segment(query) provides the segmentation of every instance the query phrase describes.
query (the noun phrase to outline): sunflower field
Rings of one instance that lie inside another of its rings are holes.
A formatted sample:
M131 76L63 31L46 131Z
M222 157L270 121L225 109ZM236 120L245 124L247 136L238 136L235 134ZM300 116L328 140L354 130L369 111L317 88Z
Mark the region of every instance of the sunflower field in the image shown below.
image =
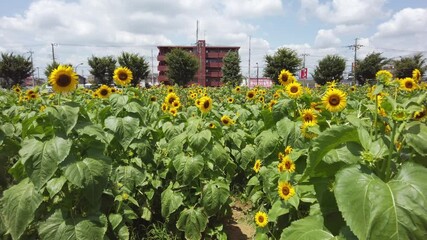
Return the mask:
M61 66L52 73L49 80L54 92L50 94L44 86L25 90L17 86L10 90L0 90L0 236L4 239L144 239L147 226L160 223L178 239L228 239L222 224L229 215L234 194L252 203L251 219L256 230L254 239L427 239L427 99L426 84L420 81L419 75L397 80L387 71L378 71L375 85L349 86L331 82L325 86L308 89L282 71L280 85L269 89L224 86L216 88L161 86L144 89L129 87L131 72L124 68L116 70L114 79L118 87L102 86L93 90L76 88L75 74L71 68Z

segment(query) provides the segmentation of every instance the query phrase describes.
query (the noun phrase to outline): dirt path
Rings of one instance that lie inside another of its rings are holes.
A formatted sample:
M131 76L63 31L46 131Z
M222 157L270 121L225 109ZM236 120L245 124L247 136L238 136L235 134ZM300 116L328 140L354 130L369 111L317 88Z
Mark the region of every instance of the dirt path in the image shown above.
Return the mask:
M242 240L253 239L255 232L255 225L248 223L252 217L248 215L250 208L251 207L242 203L238 200L234 200L233 206L231 207L232 211L232 216L224 226L228 239L233 240Z

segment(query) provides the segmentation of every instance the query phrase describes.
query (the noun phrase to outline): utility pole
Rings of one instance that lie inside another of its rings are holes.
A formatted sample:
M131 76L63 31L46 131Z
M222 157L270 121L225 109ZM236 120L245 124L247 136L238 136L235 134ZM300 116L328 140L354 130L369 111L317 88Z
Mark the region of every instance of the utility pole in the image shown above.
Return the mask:
M256 62L256 73L257 87L259 83L258 84L259 77L258 73L259 75L259 69L258 62Z
M33 53L34 53L31 49L28 53L30 54L30 58L32 70L32 74L31 72L32 77L33 87L35 86L34 71L33 57Z
M309 56L309 54L305 53L302 54L303 60L303 68L301 68L305 71L306 56ZM307 80L307 77L305 78L304 79L304 85L308 86L307 85L307 81L306 83Z
M356 85L356 79L357 75L356 73L357 71L356 69L357 65L356 67L357 57L357 51L360 47L364 47L362 46L364 45L358 44L358 38L355 38L355 44L347 46L351 49L354 49L354 65L352 70L353 74L353 85Z
M52 57L53 63L54 65L56 61L55 60L55 54L54 47L58 45L55 43L51 43Z

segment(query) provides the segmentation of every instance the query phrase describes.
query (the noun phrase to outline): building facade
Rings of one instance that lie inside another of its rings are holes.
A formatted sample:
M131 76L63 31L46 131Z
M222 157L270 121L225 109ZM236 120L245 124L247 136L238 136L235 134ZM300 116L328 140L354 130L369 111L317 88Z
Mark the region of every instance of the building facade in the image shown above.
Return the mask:
M190 83L195 83L202 86L219 86L222 77L222 73L221 69L223 65L223 59L229 51L238 51L240 47L226 46L207 46L205 40L198 40L196 45L192 46L158 46L159 53L157 57L158 62L158 73L159 71L158 82L166 84L171 84L167 76L167 71L168 67L165 61L166 57L166 54L170 52L173 48L178 48L189 51L196 56L199 60L199 69L196 74L194 78Z

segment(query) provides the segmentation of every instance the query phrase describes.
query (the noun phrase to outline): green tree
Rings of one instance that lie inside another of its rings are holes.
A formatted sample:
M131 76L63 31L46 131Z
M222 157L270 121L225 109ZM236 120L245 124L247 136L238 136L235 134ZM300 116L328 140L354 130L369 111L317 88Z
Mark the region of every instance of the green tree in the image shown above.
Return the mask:
M173 84L177 84L181 86L184 86L191 81L192 81L199 67L199 63L196 57L190 53L182 49L176 48L170 52L166 54L166 61L168 68L167 74L169 81Z
M88 59L88 64L91 68L90 72L94 77L95 84L100 84L111 85L113 82L113 76L117 61L111 56L100 57L92 56L92 57Z
M413 56L405 57L401 57L401 59L393 61L394 69L394 76L398 78L412 77L412 71L417 68L420 72L422 77L427 68L426 61L426 60L421 53L418 53Z
M118 57L118 62L120 66L129 68L132 71L133 79L131 83L133 86L137 86L142 80L146 80L149 74L149 65L147 61L142 57L137 54L122 52L121 56Z
M328 55L319 61L319 62L314 71L314 76L313 74L314 81L318 84L323 85L327 82L335 80L335 81L340 82L343 78L343 73L345 69L345 60L344 58L337 55Z
M222 83L229 84L233 86L237 86L241 84L243 77L241 73L240 62L241 62L240 57L237 51L229 51L225 56L223 59L223 63L222 72L223 76L221 79Z
M44 73L48 80L49 80L49 75L50 77L51 72L59 66L59 63L55 62L51 62L53 63L48 64L44 72Z
M363 60L357 61L356 68L357 75L356 78L359 84L365 84L366 81L374 79L377 72L382 69L384 65L388 63L390 61L386 58L381 56L381 53L376 53L372 53L367 55Z
M289 71L294 74L301 68L302 59L298 57L297 51L287 48L280 48L272 55L265 55L266 67L264 70L264 76L268 77L273 80L274 83L279 84L278 80L278 76L279 76L282 69L285 69Z
M0 78L2 78L1 85L4 88L11 88L12 86L17 84L22 85L27 77L31 76L33 72L33 66L30 59L26 58L21 55L15 55L12 53L6 54L8 53L1 53L0 70Z

